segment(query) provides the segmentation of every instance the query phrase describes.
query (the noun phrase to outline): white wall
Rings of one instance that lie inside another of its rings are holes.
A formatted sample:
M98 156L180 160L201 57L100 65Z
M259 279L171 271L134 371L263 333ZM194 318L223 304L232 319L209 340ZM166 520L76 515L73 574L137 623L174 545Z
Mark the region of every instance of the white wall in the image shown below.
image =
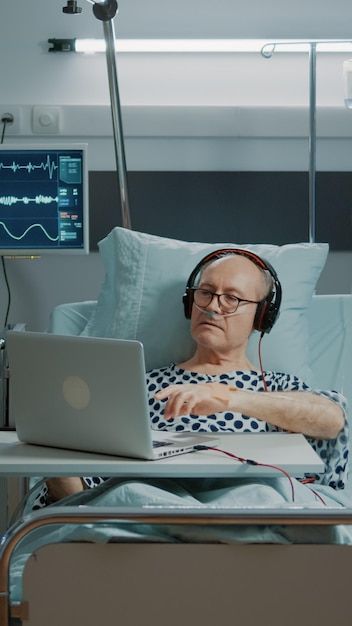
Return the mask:
M210 54L202 55L146 54L118 55L119 87L126 131L126 155L129 170L168 169L302 170L308 168L308 60L306 54L294 55L276 53L270 61L258 55ZM115 169L114 152L110 119L108 83L104 56L85 56L48 52L47 38L102 37L102 24L93 17L90 3L81 0L82 16L69 16L62 13L63 0L12 0L0 6L0 113L12 107L19 121L6 135L6 142L37 141L88 141L90 169ZM270 40L288 38L347 38L352 35L352 5L351 1L305 0L250 0L240 3L233 0L148 0L120 0L115 26L117 37L164 37L233 38L256 37ZM99 255L93 253L87 257L43 258L37 261L17 260L6 261L12 294L10 321L25 321L30 329L45 328L49 311L58 302L96 298L104 272ZM343 104L342 65L349 54L319 54L317 66L317 122L318 128L317 169L349 171L352 167L352 112L345 110ZM319 292L351 292L352 253L331 253L318 287ZM60 106L61 126L59 135L44 136L32 133L31 114L34 105ZM3 280L0 275L0 320L6 308L6 294Z

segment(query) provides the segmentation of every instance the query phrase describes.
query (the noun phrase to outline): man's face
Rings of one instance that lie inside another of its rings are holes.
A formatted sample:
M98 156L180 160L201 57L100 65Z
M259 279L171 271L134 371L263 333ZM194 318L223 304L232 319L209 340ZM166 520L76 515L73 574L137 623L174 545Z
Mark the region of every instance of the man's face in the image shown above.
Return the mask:
M220 353L228 352L241 347L246 347L249 337L252 331L257 304L253 303L241 303L234 315L226 317L221 316L222 312L216 295L206 309L208 313L216 313L217 315L213 317L201 311L194 305L192 309L191 324L191 333L194 340L200 345ZM206 267L202 273L198 287L220 294L230 294L245 299L259 301L263 299L263 276L261 270L251 261L245 257L237 255L233 255L218 260Z

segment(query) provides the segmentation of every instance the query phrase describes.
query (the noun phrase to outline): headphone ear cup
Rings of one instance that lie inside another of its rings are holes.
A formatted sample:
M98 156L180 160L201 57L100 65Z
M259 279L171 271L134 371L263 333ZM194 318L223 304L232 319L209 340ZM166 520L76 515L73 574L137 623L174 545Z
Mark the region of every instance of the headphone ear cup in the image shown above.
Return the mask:
M263 327L265 324L265 316L268 305L268 301L264 300L257 305L256 313L255 316L253 326L254 329L260 332L263 332Z
M256 313L254 321L254 329L262 332L269 333L271 330L277 318L278 314L278 309L275 303L269 298L258 304Z
M191 317L193 302L193 293L192 289L186 288L186 290L183 296L184 314L186 318L186 319L190 319Z
M276 321L279 315L279 309L276 302L275 301L271 301L268 305L268 309L265 316L266 318L266 325L265 332L270 332Z

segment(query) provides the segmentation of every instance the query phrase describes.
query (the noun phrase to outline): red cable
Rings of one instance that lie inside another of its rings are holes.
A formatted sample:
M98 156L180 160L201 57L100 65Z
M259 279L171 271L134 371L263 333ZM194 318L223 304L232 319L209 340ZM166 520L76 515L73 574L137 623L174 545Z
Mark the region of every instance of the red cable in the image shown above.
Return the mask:
M322 502L324 506L327 506L326 502L324 500L317 491L311 488L310 489L315 496Z
M265 391L269 393L269 390L265 378L263 366L262 362L261 349L261 344L264 334L262 331L258 344L258 355L261 374L262 379ZM291 479L287 473L283 469L276 466L269 465L269 467L272 467L284 473L289 478L291 486L292 493L294 494L293 488L293 484ZM305 478L298 480L303 484L308 484L313 482L317 479L313 478ZM315 496L326 506L324 499L313 489L311 489ZM257 463L257 465L262 465L266 466L266 464ZM243 462L247 461L237 458ZM277 425L275 428L277 432L278 430ZM294 501L294 496L293 494L292 501Z
M265 467L269 467L278 471L284 474L289 481L291 487L292 501L293 503L295 500L294 487L292 479L288 472L282 468L278 466L270 464L258 462L250 459L246 459L238 456L230 452L216 447L204 446L204 448L200 446L200 449L204 449L211 450L222 453L244 464L255 465Z
M295 500L294 493L294 487L293 482L289 474L282 468L271 464L267 464L239 457L227 451L218 448L208 447L208 449L220 452L228 456L237 460L242 463L245 463L265 467L269 467L281 472L287 477L290 483L292 496L292 502L296 501ZM260 368L261 376L265 392L269 392L269 390L265 378L262 360L261 349L261 344L264 334L262 331L258 344L258 356ZM303 484L307 484L313 482L315 482L316 478L306 478L299 481ZM326 506L326 504L322 497L318 494L315 490L311 489L315 496ZM276 431L278 428L276 425Z

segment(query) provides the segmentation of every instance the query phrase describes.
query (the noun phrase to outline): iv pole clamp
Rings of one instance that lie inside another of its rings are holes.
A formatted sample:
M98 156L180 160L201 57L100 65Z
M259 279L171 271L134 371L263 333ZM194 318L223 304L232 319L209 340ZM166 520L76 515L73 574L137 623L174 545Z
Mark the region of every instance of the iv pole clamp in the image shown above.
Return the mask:
M115 152L119 183L122 215L122 224L123 228L132 229L131 222L128 192L125 152L121 110L118 84L115 47L115 36L113 20L118 10L118 5L116 0L88 0L93 6L93 13L96 18L103 22L103 28L106 47L106 56L113 128ZM83 10L77 6L77 0L67 0L67 6L63 8L63 12L71 14L78 14Z

